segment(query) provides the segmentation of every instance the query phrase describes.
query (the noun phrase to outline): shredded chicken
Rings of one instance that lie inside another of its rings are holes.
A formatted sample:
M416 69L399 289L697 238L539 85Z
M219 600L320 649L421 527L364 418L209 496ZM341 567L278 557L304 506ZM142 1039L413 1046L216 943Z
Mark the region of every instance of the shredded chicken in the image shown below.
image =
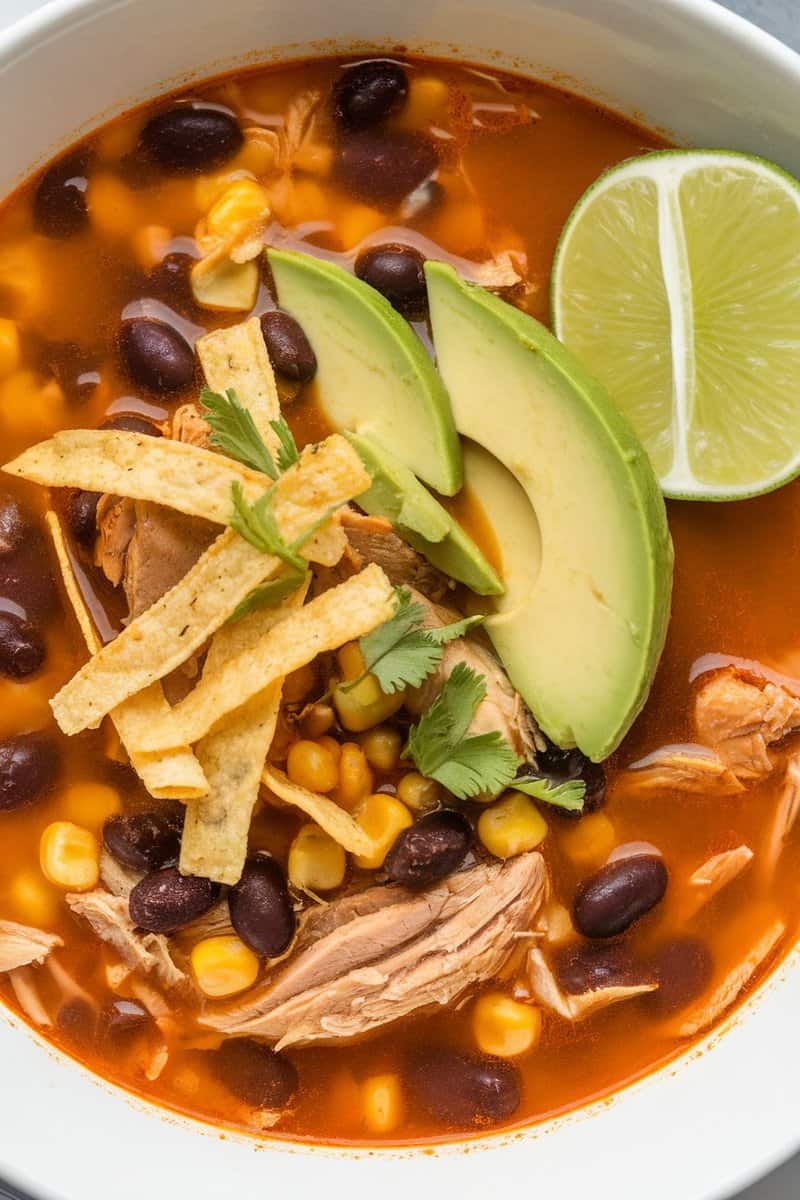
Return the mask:
M546 893L547 879L543 858L534 852L500 863L480 864L455 875L418 894L398 887L373 888L329 905L315 923L306 924L302 942L277 973L233 1004L205 1015L203 1024L230 1034L255 1035L284 1046L358 1036L428 1007L448 1004L473 984L496 976L516 947L516 932L528 928Z
M134 501L128 498L121 498L106 494L100 498L96 512L96 518L98 529L98 538L95 546L94 561L112 585L116 588L122 582L125 571L125 563L127 551L135 530L135 512Z
M768 835L763 860L764 871L770 876L774 872L787 840L794 828L800 815L800 755L795 755L788 761L775 813Z
M97 935L112 946L130 968L145 973L152 972L167 989L185 989L191 986L188 976L174 962L166 939L160 935L137 931L130 919L127 899L110 893L100 888L89 892L67 894L66 901L71 910L79 917L85 919Z
M635 763L619 777L618 786L649 792L674 791L694 794L721 796L733 795L743 791L743 785L718 755L702 746L665 746Z
M728 667L711 674L701 685L695 697L695 724L699 740L705 745L714 750L740 781L751 781L766 777L774 768L768 749L791 733L800 730L800 698L781 685L748 673L736 667Z
M743 844L735 848L718 854L710 858L694 871L688 881L690 893L684 912L684 919L689 919L744 870L752 861L754 857L753 850Z
M165 435L179 441L205 449L211 448L211 427L202 415L198 407L193 403L187 403L179 407L172 416L171 422L167 423L163 429Z
M411 586L430 599L440 600L447 594L450 585L446 576L439 571L395 533L391 524L385 517L362 515L351 508L342 512L341 519L350 547L351 555L342 568L356 572L368 563L374 562L381 566L394 586Z
M62 938L45 931L6 920L0 920L0 973L12 971L31 964L44 962L52 950L63 945Z
M524 761L530 762L535 759L536 743L536 728L531 715L521 698L510 683L502 667L490 650L471 638L460 638L448 643L444 648L440 667L417 689L407 695L406 705L412 712L423 713L429 708L458 663L464 663L485 679L486 695L476 711L469 729L471 736L497 730ZM412 590L413 599L423 605L427 612L425 623L428 627L442 626L459 619L460 613L434 605L421 594Z
M53 1024L40 996L33 971L28 965L9 972L9 979L16 998L23 1012L36 1025L42 1027L49 1027Z
M669 1031L679 1038L692 1037L708 1028L732 1006L755 973L774 951L785 932L785 923L776 919L758 939L747 954L713 991L698 1002L687 1012L681 1015L678 1021L670 1025Z
M113 895L127 899L133 889L142 877L142 873L121 865L107 850L103 849L100 860L100 878L102 883Z
M550 966L541 950L535 946L529 950L527 960L528 977L533 998L541 1005L569 1021L578 1022L611 1005L657 990L658 984L653 982L630 985L617 985L594 989L576 995L565 993L560 987Z

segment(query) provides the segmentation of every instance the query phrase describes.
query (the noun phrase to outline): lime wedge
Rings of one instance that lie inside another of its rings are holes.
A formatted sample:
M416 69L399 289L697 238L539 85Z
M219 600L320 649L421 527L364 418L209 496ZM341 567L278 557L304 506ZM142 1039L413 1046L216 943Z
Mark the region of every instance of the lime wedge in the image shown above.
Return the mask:
M554 268L552 301L555 333L606 386L645 444L667 496L727 501L773 490L800 473L800 184L776 166L758 158L725 151L666 151L631 160L603 175L578 203L562 233Z

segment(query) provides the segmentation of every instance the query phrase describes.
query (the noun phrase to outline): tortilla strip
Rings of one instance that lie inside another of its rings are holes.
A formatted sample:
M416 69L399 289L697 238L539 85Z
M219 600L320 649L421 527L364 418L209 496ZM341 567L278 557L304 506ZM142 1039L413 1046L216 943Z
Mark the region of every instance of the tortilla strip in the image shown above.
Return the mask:
M111 718L132 765L153 798L187 800L203 796L209 786L199 761L187 745L165 752L151 753L141 752L135 744L135 733L137 729L162 721L170 710L160 683L156 683L114 709ZM59 520L54 512L48 511L44 516L54 545L65 589L90 655L96 654L102 647L77 582Z
M184 873L200 875L232 886L240 879L246 857L249 828L259 790L261 774L274 734L280 709L283 681L282 677L232 715L221 727L198 744L197 753L209 781L209 796L187 805L182 838L180 868ZM234 624L223 627L214 637L206 661L206 670L217 671L229 657L246 649L303 602L310 583L307 579L301 588L278 609L255 611Z
M266 349L258 318L254 317L242 323L207 334L196 342L196 350L209 388L223 394L230 388L234 389L241 404L249 411L264 442L272 451L278 446L278 439L269 422L281 416L279 397L273 371Z
M278 679L311 662L321 653L333 650L366 634L391 617L396 607L394 590L378 564L371 564L363 571L317 597L274 627L256 643L231 656L213 671L206 668L199 683L172 711L169 719L145 733L143 743L150 751L185 743L193 744L212 730L216 724Z
M263 554L229 528L218 538L181 581L98 652L50 702L60 728L69 735L97 727L105 714L188 660L229 617L250 592L284 565L278 557ZM303 450L299 463L290 469L276 482L274 512L281 536L290 543L307 531L326 511L357 496L369 486L369 476L356 453L344 438L335 434L320 445ZM310 545L300 553L310 553Z
M228 524L233 511L231 487L234 482L241 484L246 500L252 505L274 482L265 475L246 467L223 455L185 442L128 432L101 429L85 430L65 430L32 447L3 468L9 473L47 486L67 486L141 500L149 500L220 525Z
M372 839L350 814L327 796L315 793L291 782L283 772L268 765L263 771L261 780L274 794L287 803L297 807L346 850L354 854L365 855L372 853L374 847Z

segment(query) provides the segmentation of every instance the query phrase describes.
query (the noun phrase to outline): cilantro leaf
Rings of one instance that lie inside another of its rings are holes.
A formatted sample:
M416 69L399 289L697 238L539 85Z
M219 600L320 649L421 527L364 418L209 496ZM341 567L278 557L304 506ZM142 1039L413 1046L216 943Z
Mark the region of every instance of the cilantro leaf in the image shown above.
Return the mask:
M469 727L477 709L486 694L486 679L463 663L458 663L437 698L410 733L404 755L411 757L422 774L439 782L460 800L486 792L498 793L511 782L521 761L497 730L467 738Z
M240 402L234 389L227 389L225 396L204 387L200 395L200 400L205 412L205 418L212 429L211 444L239 462L266 475L274 481L278 476L278 469L257 428L251 414Z
M280 417L279 419L270 421L270 426L278 438L280 445L277 454L277 466L279 471L283 472L299 461L299 452L292 432L284 418Z
M229 623L236 622L251 612L265 608L272 608L278 606L301 586L305 578L306 572L291 570L280 575L257 588L246 597L236 608L229 619Z
M230 520L231 527L262 553L276 556L300 573L306 570L305 560L297 553L297 544L290 546L283 539L278 528L273 509L273 489L270 489L252 505L247 503L241 484L237 481L232 484L232 494L234 510ZM302 536L310 537L313 529Z
M461 636L481 621L483 617L470 617L433 630L423 628L426 612L425 606L418 602L412 602L411 594L407 589L396 588L397 609L392 617L359 641L366 669L361 677L344 686L348 691L370 673L376 677L384 694L390 695L406 687L419 687L436 668L442 660L442 647L448 642Z
M583 812L586 791L586 784L581 780L571 780L556 784L547 778L531 775L524 775L513 780L513 788L541 801L569 812Z

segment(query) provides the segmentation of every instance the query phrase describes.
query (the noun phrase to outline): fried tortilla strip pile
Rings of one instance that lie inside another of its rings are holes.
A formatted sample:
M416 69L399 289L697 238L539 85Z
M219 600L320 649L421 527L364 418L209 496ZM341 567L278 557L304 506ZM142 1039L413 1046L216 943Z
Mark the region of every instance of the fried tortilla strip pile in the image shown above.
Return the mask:
M197 753L209 782L209 796L188 804L182 837L180 867L183 873L201 875L226 885L238 882L244 866L249 828L260 785L262 771L274 734L280 709L283 681L282 677L228 717L217 730L198 744ZM309 584L307 579L298 591L278 608L253 612L236 623L226 626L216 634L208 654L205 671L215 673L230 658L242 652L303 603Z
M61 730L70 735L98 726L103 716L186 661L224 624L250 592L281 568L281 559L262 553L229 528L218 538L181 581L97 653L52 700L51 705ZM296 465L287 470L274 486L274 514L281 537L290 544L308 531L322 514L357 496L369 486L369 477L358 456L345 439L335 434L318 446L305 449ZM311 553L310 542L302 553Z
M202 679L183 701L174 707L168 720L151 730L144 743L152 751L174 744L194 743L211 731L218 722L277 680L312 661L320 654L335 649L370 632L392 616L396 607L395 592L382 569L374 563L360 573L317 597L272 628L258 641L221 663L216 671L205 670Z
M168 716L170 708L160 683L157 682L117 707L110 716L132 765L150 794L155 798L187 801L205 795L209 786L199 761L187 745L174 748L166 752L147 753L137 749L135 737L136 731L153 723L157 724ZM77 583L69 553L60 523L55 513L50 510L45 517L53 542L66 592L90 655L97 654L101 644Z

